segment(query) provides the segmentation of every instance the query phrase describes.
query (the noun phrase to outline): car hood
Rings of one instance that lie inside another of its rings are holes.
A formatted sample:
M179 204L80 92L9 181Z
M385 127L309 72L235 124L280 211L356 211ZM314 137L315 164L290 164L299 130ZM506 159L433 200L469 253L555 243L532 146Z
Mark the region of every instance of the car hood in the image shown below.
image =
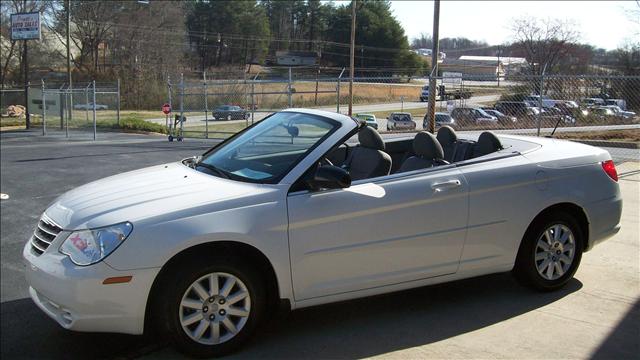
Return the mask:
M177 217L186 216L195 209L209 212L236 206L232 201L244 198L250 194L255 195L267 190L264 185L239 182L221 178L199 172L178 162L146 168L109 177L83 185L64 194L51 204L44 213L65 230L70 230L100 227L126 221L134 222L156 216L172 216Z

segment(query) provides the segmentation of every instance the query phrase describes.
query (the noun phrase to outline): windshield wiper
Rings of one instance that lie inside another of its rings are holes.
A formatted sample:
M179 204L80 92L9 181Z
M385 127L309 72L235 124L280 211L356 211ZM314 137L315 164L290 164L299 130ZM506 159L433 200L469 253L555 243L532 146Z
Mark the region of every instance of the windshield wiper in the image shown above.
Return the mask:
M228 179L230 179L230 177L228 173L212 165L204 163L200 161L195 164L196 169L198 166L203 167L207 169L212 171L217 174L221 177Z

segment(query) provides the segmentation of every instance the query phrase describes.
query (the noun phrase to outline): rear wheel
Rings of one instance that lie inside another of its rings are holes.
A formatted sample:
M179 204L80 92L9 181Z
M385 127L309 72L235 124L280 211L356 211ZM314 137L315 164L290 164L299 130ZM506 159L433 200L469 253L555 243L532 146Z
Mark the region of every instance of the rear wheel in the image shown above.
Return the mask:
M526 233L518 253L514 270L514 274L519 281L526 285L538 290L547 291L555 290L565 285L575 274L581 260L584 238L580 227L575 219L567 213L558 211L543 216L535 220Z
M258 272L238 259L217 257L213 258L194 260L180 264L179 271L172 272L161 295L156 314L161 321L162 330L171 342L183 353L198 357L207 357L224 355L236 349L246 342L263 317L266 306L266 292L262 278Z

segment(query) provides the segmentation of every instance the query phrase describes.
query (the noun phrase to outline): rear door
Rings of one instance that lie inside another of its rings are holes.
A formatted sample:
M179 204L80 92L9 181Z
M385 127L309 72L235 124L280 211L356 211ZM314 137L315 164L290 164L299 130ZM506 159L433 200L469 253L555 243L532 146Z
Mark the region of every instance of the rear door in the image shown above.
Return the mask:
M356 182L350 188L312 192L305 191L288 194L289 237L293 285L296 300L301 300L405 282L453 273L457 271L467 229L468 184L458 169L451 166L443 169L432 169L411 175L399 174Z

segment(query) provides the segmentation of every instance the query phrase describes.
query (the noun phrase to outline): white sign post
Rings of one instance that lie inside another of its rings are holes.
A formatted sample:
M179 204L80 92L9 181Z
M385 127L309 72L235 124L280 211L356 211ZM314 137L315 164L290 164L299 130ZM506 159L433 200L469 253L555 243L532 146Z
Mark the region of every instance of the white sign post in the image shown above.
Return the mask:
M11 14L11 40L41 40L41 31L40 12L31 12L29 13L21 13Z

